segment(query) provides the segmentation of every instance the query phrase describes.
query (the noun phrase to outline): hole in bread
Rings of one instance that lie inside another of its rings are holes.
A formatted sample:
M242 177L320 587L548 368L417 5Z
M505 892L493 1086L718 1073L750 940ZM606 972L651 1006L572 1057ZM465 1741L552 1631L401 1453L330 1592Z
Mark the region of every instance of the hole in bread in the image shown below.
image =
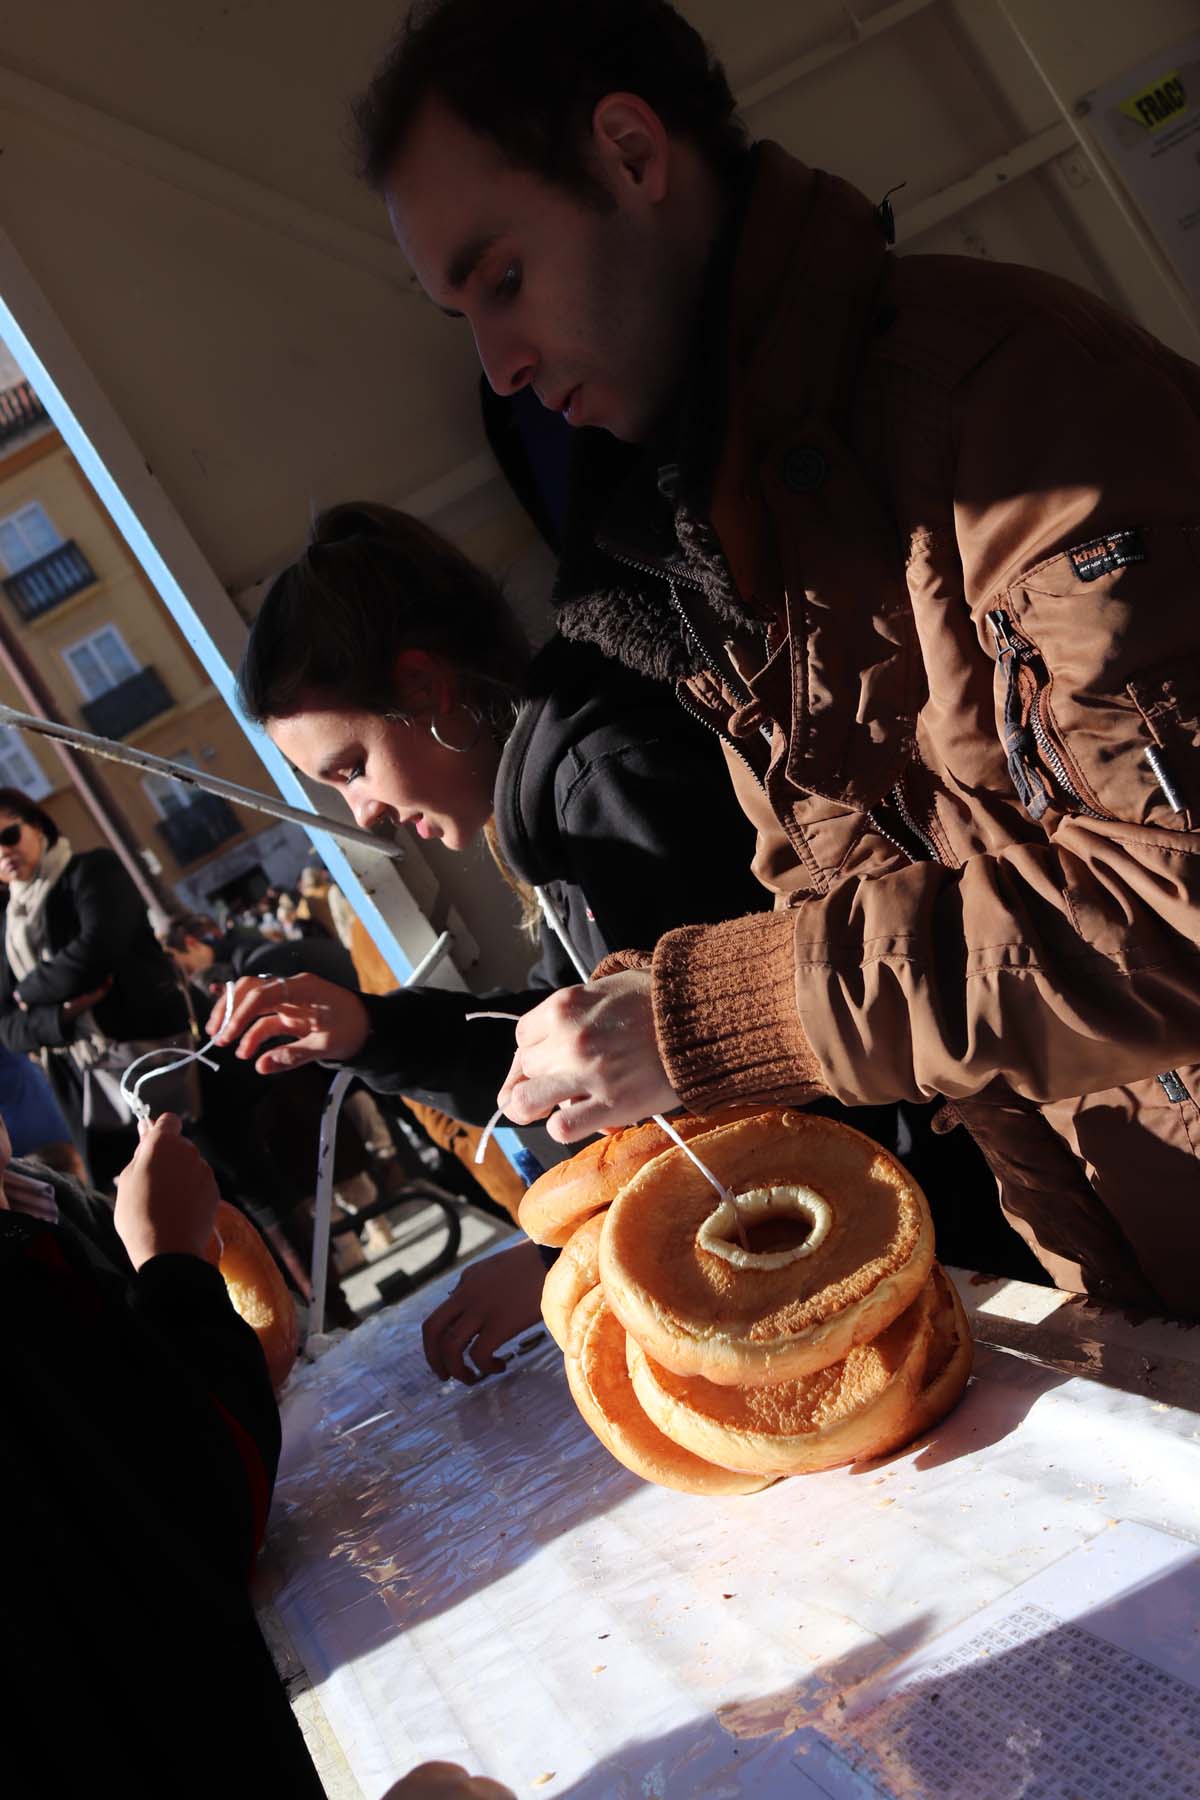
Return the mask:
M781 1267L812 1254L826 1238L833 1219L828 1202L811 1188L789 1185L746 1190L721 1203L704 1222L696 1236L699 1247L742 1269L762 1271ZM738 1231L739 1215L748 1248L743 1248Z
M798 1248L805 1243L811 1234L811 1221L788 1214L780 1214L759 1219L745 1225L746 1247L751 1254L759 1255Z

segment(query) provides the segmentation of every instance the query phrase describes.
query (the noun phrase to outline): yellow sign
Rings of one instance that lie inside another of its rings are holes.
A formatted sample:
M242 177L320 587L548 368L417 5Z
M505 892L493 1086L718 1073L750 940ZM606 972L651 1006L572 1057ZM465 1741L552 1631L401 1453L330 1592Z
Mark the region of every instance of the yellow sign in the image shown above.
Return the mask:
M1119 112L1150 132L1156 132L1176 121L1188 108L1187 92L1178 71L1172 71L1119 104Z

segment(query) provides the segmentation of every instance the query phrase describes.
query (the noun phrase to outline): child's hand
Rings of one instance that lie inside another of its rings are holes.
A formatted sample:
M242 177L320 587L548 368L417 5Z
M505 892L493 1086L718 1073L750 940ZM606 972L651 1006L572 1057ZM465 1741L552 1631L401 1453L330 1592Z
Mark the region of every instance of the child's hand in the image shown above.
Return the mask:
M414 1769L389 1790L383 1800L516 1800L511 1789L485 1777L472 1777L459 1765L440 1762L428 1762Z
M213 1260L208 1253L213 1234L219 1196L214 1176L194 1145L182 1137L179 1118L166 1113L149 1125L143 1125L137 1152L117 1180L116 1229L136 1270L153 1257L165 1253L189 1254L205 1260Z
M540 1300L545 1270L535 1245L526 1241L507 1251L468 1268L447 1300L428 1316L422 1328L423 1346L430 1368L442 1381L452 1378L469 1385L505 1369L506 1359L494 1355L499 1346L540 1320ZM465 1360L468 1347L474 1368Z

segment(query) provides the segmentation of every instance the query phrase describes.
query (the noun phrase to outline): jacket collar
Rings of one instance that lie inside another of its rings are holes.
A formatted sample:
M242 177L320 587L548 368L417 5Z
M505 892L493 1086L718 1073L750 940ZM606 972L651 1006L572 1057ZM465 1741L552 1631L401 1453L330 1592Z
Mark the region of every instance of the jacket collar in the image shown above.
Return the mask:
M715 253L688 366L697 371L675 414L642 449L617 444L604 433L583 432L574 449L567 533L555 598L562 634L597 644L609 655L658 680L695 675L702 661L672 601L671 584L685 578L698 588L717 623L740 632L755 620L765 547L762 513L744 503L748 473L759 456L800 417L838 412L850 387L886 254L883 235L869 202L846 183L800 164L773 143L756 145L728 234Z

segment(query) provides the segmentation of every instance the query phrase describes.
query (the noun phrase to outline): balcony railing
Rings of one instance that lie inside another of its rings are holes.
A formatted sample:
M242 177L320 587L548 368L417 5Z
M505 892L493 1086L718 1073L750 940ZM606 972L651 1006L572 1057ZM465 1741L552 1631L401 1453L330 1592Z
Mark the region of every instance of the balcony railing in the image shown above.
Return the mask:
M28 381L23 380L18 383L0 391L0 447L45 421L47 416L44 406Z
M81 709L90 729L99 735L115 739L127 737L139 727L168 709L174 704L173 698L162 679L154 668L147 667L92 700L85 702Z
M243 828L232 808L220 797L197 792L188 805L170 812L155 827L176 860L182 867L194 863L240 833Z
M33 620L72 596L96 582L97 577L86 557L73 541L67 541L45 556L3 580L5 591L24 620Z

